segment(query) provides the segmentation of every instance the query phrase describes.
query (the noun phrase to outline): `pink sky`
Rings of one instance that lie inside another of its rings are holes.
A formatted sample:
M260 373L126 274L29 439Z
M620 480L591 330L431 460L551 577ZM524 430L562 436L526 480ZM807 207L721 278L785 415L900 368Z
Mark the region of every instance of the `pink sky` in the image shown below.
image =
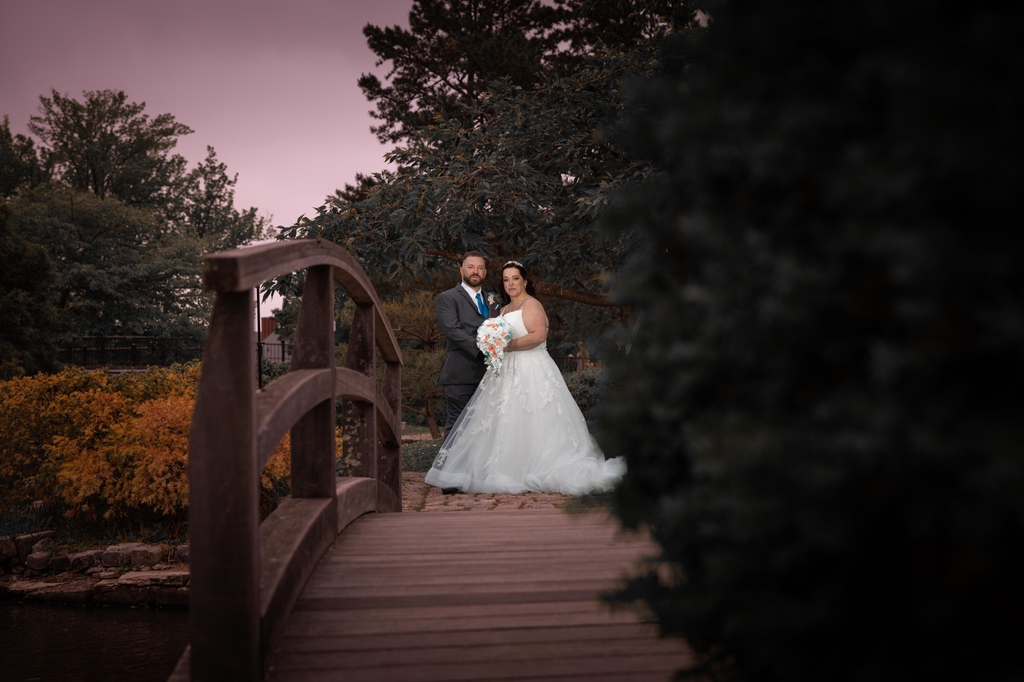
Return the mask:
M412 0L30 0L0 0L0 117L8 115L13 133L27 134L28 117L38 113L39 97L54 90L81 100L83 90L123 90L130 101L145 102L148 116L169 113L195 132L181 139L176 150L188 159L191 168L204 158L206 146L213 146L231 174L237 173L236 204L239 210L254 206L275 225L292 225L301 214L313 215L325 196L353 181L357 172L371 173L384 169L383 154L389 150L369 131L371 106L355 83L362 72L374 72L383 78L387 65L378 68L361 32L365 24L406 26Z

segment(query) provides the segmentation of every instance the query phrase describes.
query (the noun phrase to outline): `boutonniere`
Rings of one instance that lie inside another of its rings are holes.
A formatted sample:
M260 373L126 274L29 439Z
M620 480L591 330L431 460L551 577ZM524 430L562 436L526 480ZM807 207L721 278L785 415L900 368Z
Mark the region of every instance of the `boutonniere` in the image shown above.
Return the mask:
M487 296L488 304L490 307L494 307L496 303L497 299L494 293L489 293Z

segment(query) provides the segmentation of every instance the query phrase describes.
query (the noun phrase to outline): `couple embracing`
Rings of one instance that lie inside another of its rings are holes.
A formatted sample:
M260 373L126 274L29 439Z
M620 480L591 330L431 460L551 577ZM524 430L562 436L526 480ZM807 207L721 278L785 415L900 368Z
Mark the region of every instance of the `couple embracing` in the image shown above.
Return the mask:
M502 267L502 304L481 290L487 272L483 254L469 251L462 259L460 284L437 297L437 321L447 340L447 353L440 376L447 400L446 438L425 480L447 492L559 492L576 495L609 491L623 476L626 464L619 458L606 460L591 434L557 367L545 349L549 322L523 264L511 260ZM505 346L501 372L486 371L483 354L477 347L477 329L490 317L502 317L513 337Z

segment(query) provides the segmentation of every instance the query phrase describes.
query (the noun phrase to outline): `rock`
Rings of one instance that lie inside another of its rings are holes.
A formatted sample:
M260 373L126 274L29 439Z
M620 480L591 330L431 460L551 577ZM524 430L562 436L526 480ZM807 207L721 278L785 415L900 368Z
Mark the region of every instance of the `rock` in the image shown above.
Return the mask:
M34 533L17 536L14 540L16 545L20 563L24 563L28 556L32 551L33 546L42 539L50 537L55 533L51 530L47 530Z
M130 555L131 565L136 567L145 566L152 566L160 562L163 557L164 551L162 545L142 544L133 549Z
M69 555L72 570L79 571L90 569L94 567L98 567L102 560L104 550L85 550L87 551L77 552Z
M121 543L123 544L112 545L108 546L104 551L101 558L101 565L105 567L118 567L127 565L130 561L131 554L131 550L140 543Z
M152 565L152 570L157 571L163 571L168 569L170 567L166 564L160 563L153 566Z
M39 581L23 580L6 583L6 590L8 594L15 599L22 599L27 595L39 589L43 589L52 585L52 583Z
M98 575L107 571L101 566L95 566L86 570L87 575Z
M147 587L150 586L181 586L186 585L189 581L189 571L180 570L178 571L135 571L126 573L119 578L118 583L123 586Z
M48 551L43 551L39 552L34 552L29 555L24 562L27 569L37 571L44 571L48 569L48 565L52 555L52 553Z
M31 601L61 603L88 604L93 601L93 592L96 579L80 578L69 581L49 584L45 587L35 590L25 595L25 601Z
M6 562L14 558L18 557L18 549L13 537L9 536L0 537L0 563Z
M174 555L177 560L181 562L186 564L190 562L190 545L186 544L183 544L178 546L175 550Z
M56 544L51 538L45 538L32 545L32 552L54 551Z
M50 558L48 565L48 569L54 571L67 571L71 569L71 562L69 556L63 553L58 553Z
M130 571L117 579L103 580L96 583L93 590L94 599L98 603L112 605L186 606L188 602L188 591L189 571Z
M97 603L112 605L155 605L155 596L150 588L131 585L121 584L120 580L102 580L94 585L93 596Z
M116 580L120 574L115 570L103 570L97 574L96 574L99 579L104 580Z
M163 546L140 543L123 543L116 545L111 545L103 552L101 562L104 567L141 566L151 566L160 562L163 556Z

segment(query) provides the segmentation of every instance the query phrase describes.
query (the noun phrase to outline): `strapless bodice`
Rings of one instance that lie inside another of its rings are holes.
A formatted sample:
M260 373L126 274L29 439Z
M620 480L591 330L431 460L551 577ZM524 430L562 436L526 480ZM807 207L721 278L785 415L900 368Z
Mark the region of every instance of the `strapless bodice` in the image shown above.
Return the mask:
M523 321L522 309L507 313L502 316L511 329L513 338L519 338L529 333ZM546 350L546 342L544 342L532 350L541 349Z

